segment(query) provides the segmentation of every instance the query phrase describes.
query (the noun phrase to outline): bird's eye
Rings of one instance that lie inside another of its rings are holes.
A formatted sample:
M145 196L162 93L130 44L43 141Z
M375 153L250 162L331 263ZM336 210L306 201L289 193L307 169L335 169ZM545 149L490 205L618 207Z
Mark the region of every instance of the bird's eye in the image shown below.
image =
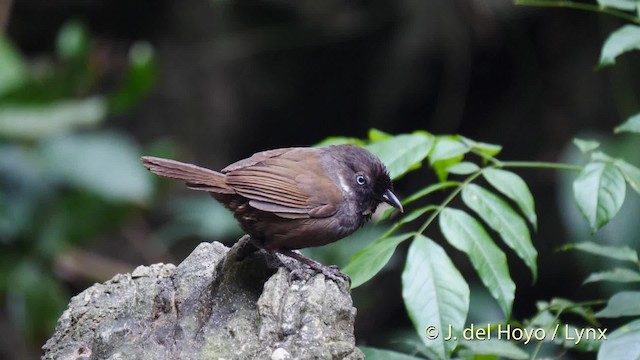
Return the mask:
M362 175L357 175L356 177L356 181L358 185L362 185L361 186L366 184L366 180L364 176Z

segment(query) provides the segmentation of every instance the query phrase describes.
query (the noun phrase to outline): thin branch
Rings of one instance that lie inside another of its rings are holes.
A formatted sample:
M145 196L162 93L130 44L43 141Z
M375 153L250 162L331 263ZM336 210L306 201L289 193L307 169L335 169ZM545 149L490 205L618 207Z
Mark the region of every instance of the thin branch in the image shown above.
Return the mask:
M541 168L554 169L574 171L580 171L584 168L581 166L568 164L548 162L540 162L518 161L502 161L498 167L509 168L517 168L515 167L524 168Z
M463 189L466 186L482 174L482 170L480 170L468 176L455 190L451 192L445 200L439 205L427 220L420 228L415 234L422 234L428 227L437 217L455 198Z
M519 167L524 168L539 168L554 169L574 171L581 171L583 167L581 166L559 163L548 162L544 162L520 161L501 161L494 157L472 149L471 152L479 156L485 160L491 163L493 165L486 167L488 168L492 167L497 168Z

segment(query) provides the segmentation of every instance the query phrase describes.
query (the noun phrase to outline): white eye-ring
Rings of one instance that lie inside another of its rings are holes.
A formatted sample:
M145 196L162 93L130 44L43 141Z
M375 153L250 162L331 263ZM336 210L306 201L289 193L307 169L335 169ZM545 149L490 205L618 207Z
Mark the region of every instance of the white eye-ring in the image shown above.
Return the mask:
M366 184L366 180L364 176L362 175L357 175L356 177L356 181L358 185L362 185L361 186Z

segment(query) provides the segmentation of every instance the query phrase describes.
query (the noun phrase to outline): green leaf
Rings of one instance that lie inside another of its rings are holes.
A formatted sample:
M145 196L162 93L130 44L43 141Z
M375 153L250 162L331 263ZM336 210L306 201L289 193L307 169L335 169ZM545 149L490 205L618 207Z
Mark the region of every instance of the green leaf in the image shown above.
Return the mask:
M590 307L581 306L570 300L562 298L553 298L549 306L550 309L557 313L570 313L578 315L594 326L598 325L597 319L595 317L593 312Z
M432 137L427 136L423 134L406 134L395 136L391 138L370 144L366 148L379 157L386 166L392 179L395 179L409 171L413 167L425 159L431 150L434 141Z
M470 147L460 140L460 137L446 135L444 136L438 136L432 151L429 155L429 160L440 182L442 182L446 180L448 173L448 169L462 161L464 158L464 154L470 151Z
M626 25L611 34L604 43L600 58L600 66L606 66L615 64L615 58L620 55L631 50L640 49L640 26L632 25Z
M152 89L156 79L157 67L153 48L150 44L143 42L138 42L133 45L129 52L129 63L124 82L109 98L109 107L110 111L117 114L126 112L130 110L142 100L149 92Z
M92 127L100 123L106 117L106 103L102 97L94 97L85 99L61 101L46 105L7 105L0 107L0 134L12 138L35 140L45 138L75 128L81 128Z
M622 173L624 177L627 182L634 190L640 194L640 169L637 167L621 159L615 159L613 163Z
M640 359L640 319L626 324L622 326L613 332L607 334L607 340L602 342L602 344L599 349L597 359L600 360L623 359Z
M600 151L596 151L591 154L591 161L611 163L617 167L622 173L624 177L627 182L636 192L640 193L640 169L633 165L628 163L622 159L617 159L610 156Z
M41 152L43 162L53 178L64 183L84 189L111 201L124 202L145 203L150 197L152 190L151 176L144 168L139 160L141 153L137 145L127 138L117 133L94 133L69 135L53 138L42 145Z
M56 41L56 48L58 56L63 60L77 60L85 58L87 56L89 49L89 37L86 29L79 21L70 21L63 26L58 33Z
M445 170L449 173L459 175L467 175L478 171L481 169L475 163L467 162L460 162L449 167Z
M592 151L590 158L591 162L605 162L603 163L613 162L615 159L605 153L601 151L594 151L593 153Z
M441 182L434 184L428 186L420 190L402 201L402 204L405 206L417 200L434 192L451 187L458 186L459 183L455 181L449 181L445 182Z
M324 264L338 264L342 269L355 254L387 233L390 227L386 226L377 226L370 224L344 238L342 241L338 241L319 247L305 248L300 251L306 256L310 257ZM395 257L392 256L392 264L383 268L381 272L394 270L400 267L401 256Z
M532 319L528 321L527 326L534 326L548 328L554 326L557 322L555 315L550 312L549 309L550 304L545 301L536 301L536 308L538 312Z
M453 137L449 136L445 136L443 137L438 137L432 152L429 155L429 159L432 164L436 162L441 160L445 160L458 157L465 154L471 149L462 142Z
M622 124L614 128L614 133L626 132L639 133L640 133L640 113L631 117L626 121Z
M609 300L606 307L595 314L595 316L600 317L612 318L627 316L640 316L640 292L634 291L623 291L613 295Z
M352 137L328 137L323 140L315 145L313 146L320 147L335 145L350 144L360 146L364 146L365 142L360 139Z
M469 341L471 340L464 340L459 344L470 350L473 355L494 355L501 358L512 359L529 359L529 354L511 342L494 338L490 339Z
M426 213L426 212L435 210L437 207L434 205L429 205L422 207L414 210L409 213L401 218L398 222L399 225L405 224L409 222L413 221L421 216Z
M428 205L423 207L416 209L407 214L403 216L396 222L395 226L397 227L407 223L413 221L421 216L425 213L437 209L437 205ZM377 222L379 222L387 219L390 215L396 211L396 209L389 206L389 208L383 214Z
M574 196L579 209L585 218L589 222L592 232L594 233L608 222L619 210L625 198L625 180L620 170L611 163L595 162L591 162L585 166L573 183Z
M0 34L0 96L22 85L26 80L26 72L25 63L21 56L12 45L4 34Z
M502 146L494 144L479 142L473 140L465 137L460 137L465 144L473 149L478 151L486 156L493 157L499 154L502 150Z
M623 261L628 261L636 263L638 262L638 256L635 250L626 246L614 246L602 245L592 242L583 242L579 243L573 243L565 245L558 250L564 251L574 249L592 254L610 258Z
M423 358L411 356L406 354L388 350L378 349L370 347L364 346L359 346L359 349L364 353L366 360L422 360Z
M600 143L596 141L592 140L585 140L577 138L573 138L573 142L579 149L582 153L586 153L591 151L594 150L600 146Z
M368 135L369 141L374 142L378 142L389 139L393 137L392 135L377 129L373 128L371 130L370 128Z
M525 181L519 176L512 172L500 169L487 168L483 170L483 177L497 190L515 202L535 229L537 229L537 216L535 210L534 199Z
M505 243L517 253L520 258L524 261L531 271L534 281L537 277L537 252L531 242L529 231L525 222L506 202L486 189L474 184L468 184L462 191L462 198L466 205L468 206L494 230L499 234Z
M409 238L414 234L407 233L401 235L385 238L381 238L375 241L356 253L349 261L343 271L349 275L352 281L352 289L357 287L366 282L378 273L387 263L393 254L397 246L402 242Z
M461 335L469 306L469 287L460 273L442 248L431 240L419 234L411 244L407 256L406 264L402 276L402 295L410 317L416 330L421 336L431 357L438 359L448 359L456 345L456 341L451 338L448 342L445 338L449 333L449 325L453 336ZM436 331L439 335L432 339L426 335L436 335Z
M640 273L636 271L630 269L624 268L615 268L612 270L607 271L592 273L584 280L583 285L589 283L603 281L607 281L624 283L635 282L640 282Z
M439 160L431 164L431 166L436 174L440 182L444 182L447 178L448 174L448 169L453 166L460 162L464 159L464 155L458 155L458 156L451 158L443 160Z
M491 294L495 298L505 314L506 318L510 317L515 291L515 285L510 276L505 253L498 248L479 222L463 211L446 207L440 215L439 220L442 232L449 243L457 249L466 253L480 278Z

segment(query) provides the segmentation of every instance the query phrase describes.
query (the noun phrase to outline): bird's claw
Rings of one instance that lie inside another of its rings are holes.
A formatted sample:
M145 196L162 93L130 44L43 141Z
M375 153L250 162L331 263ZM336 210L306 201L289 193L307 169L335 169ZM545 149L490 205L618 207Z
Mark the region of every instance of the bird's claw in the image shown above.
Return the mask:
M341 271L337 265L332 265L328 266L324 266L319 269L312 268L310 267L306 269L289 269L290 271L288 277L288 284L290 285L297 279L304 279L304 273L311 272L312 274L316 274L321 273L327 278L332 280L338 284L338 285L345 286L348 291L351 287L351 280L349 276Z
M334 281L339 284L346 285L346 289L350 289L352 283L350 277L346 274L341 271L337 265L332 265L328 266L324 266L320 272L326 277Z
M341 271L337 265L326 266L312 259L306 257L300 253L285 249L274 249L279 253L294 259L308 266L313 273L322 273L327 278L332 280L342 287L346 288L347 292L351 287L351 281L350 277ZM301 270L292 268L291 266L287 266L290 272L288 280L290 285L295 277L299 277Z

